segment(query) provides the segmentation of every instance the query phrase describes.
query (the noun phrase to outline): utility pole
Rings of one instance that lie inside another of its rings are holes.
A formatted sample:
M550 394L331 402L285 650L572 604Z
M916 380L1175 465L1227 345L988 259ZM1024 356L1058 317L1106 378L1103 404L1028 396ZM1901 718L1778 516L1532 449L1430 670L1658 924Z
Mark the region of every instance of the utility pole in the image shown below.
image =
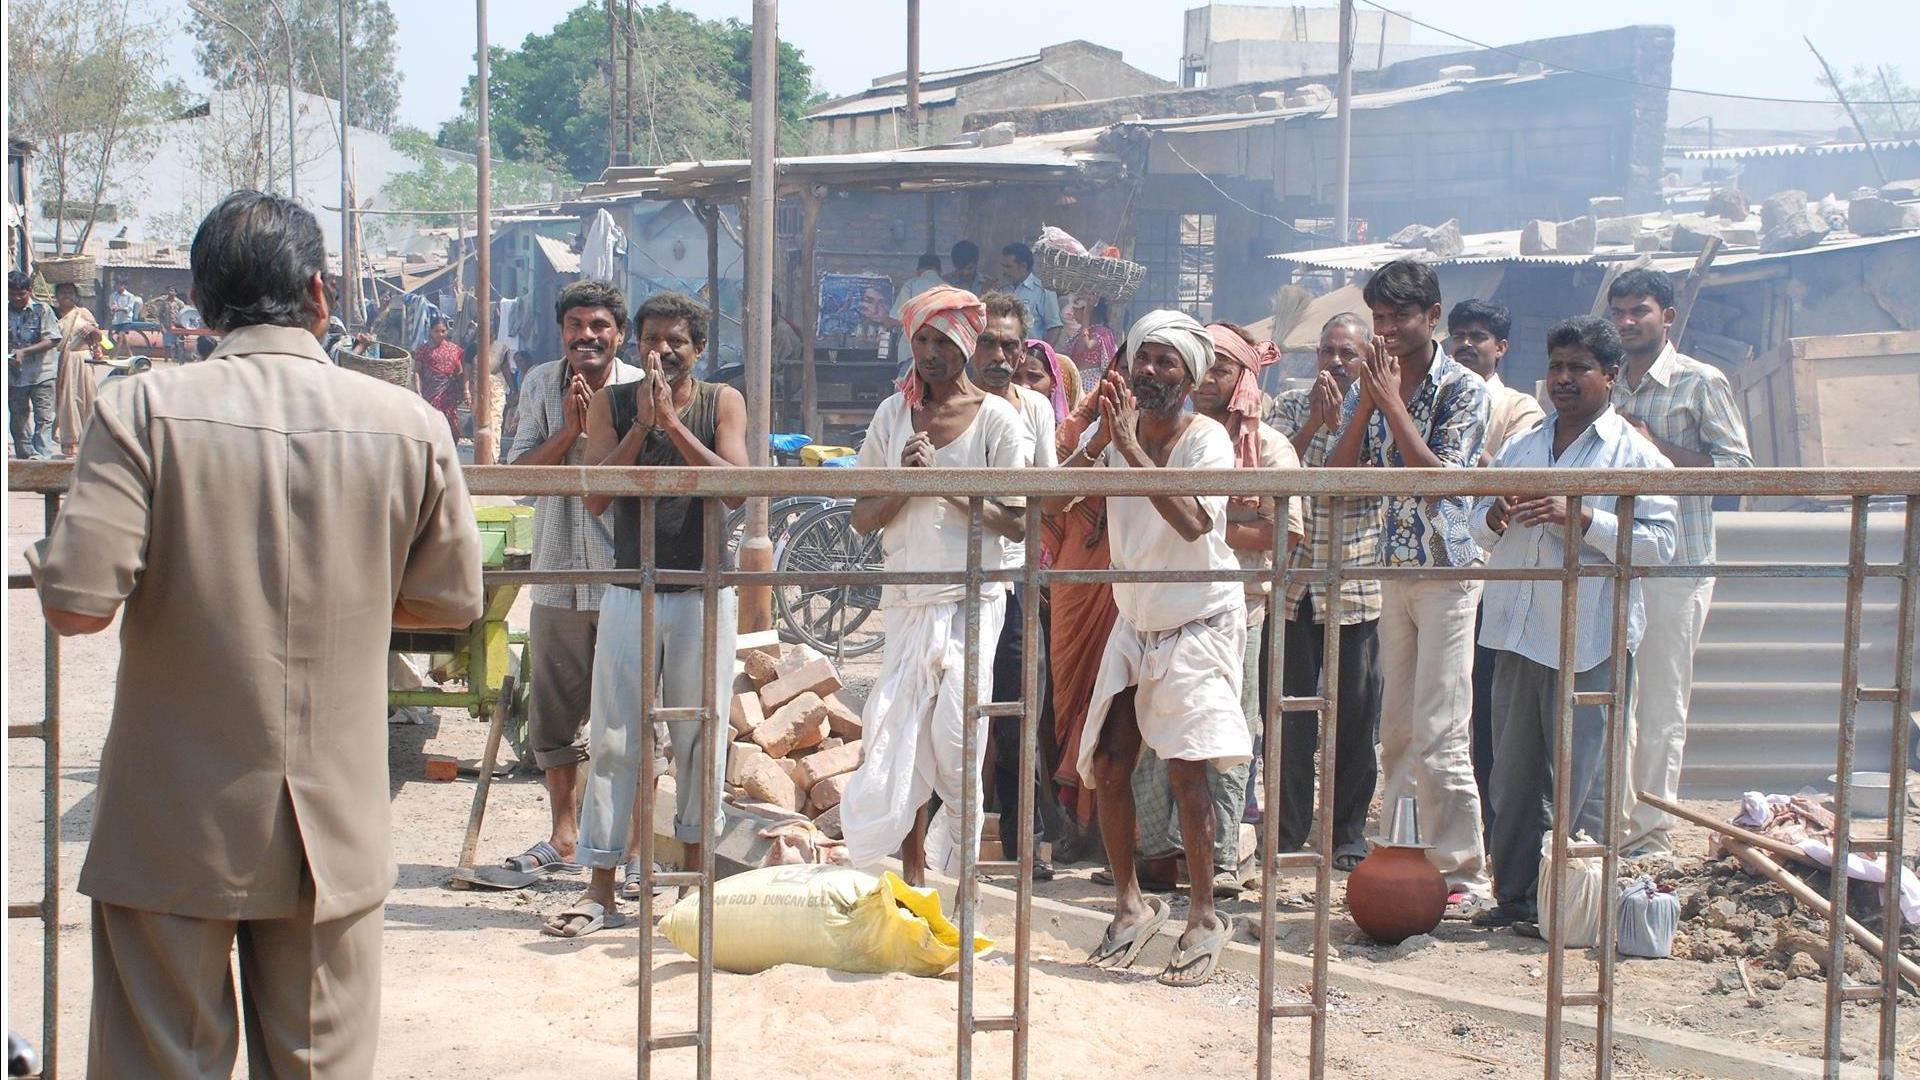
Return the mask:
M1881 187L1890 181L1877 156L1871 136L1860 120L1831 67L1808 37L1803 35L1803 39L1819 61L1826 75L1828 83L1838 101L1844 108L1861 140L1866 154L1878 177Z
M353 205L349 174L349 122L347 108L347 82L349 46L347 14L347 0L336 0L339 44L339 156L341 203L341 255L342 263L340 303L343 308L342 319L350 329L359 329L357 256L354 250L352 220Z
M476 0L477 76L476 174L477 190L476 268L477 272L476 319L477 323L476 390L472 414L474 418L474 460L476 464L494 465L498 458L491 406L491 354L492 348L490 256L491 223L489 102L489 45L487 23L487 0Z
M297 133L295 103L295 51L291 25L279 0L268 0L282 22L287 61L286 80L288 116L287 136L288 158L288 197L298 201L297 176ZM344 99L344 85L341 93Z
M619 163L619 127L617 102L618 86L618 70L615 47L616 19L616 0L604 0L608 32L607 49L608 113L608 166Z
M778 0L754 0L752 23L751 112L749 198L745 239L747 274L744 319L748 335L745 344L749 464L760 468L769 465L773 276L776 204L775 182ZM771 571L773 550L768 535L768 501L763 497L748 500L745 531L739 551L740 570ZM773 628L771 586L752 585L741 588L738 631L749 633Z
M921 143L920 63L920 0L907 0L906 116L911 140L915 146Z
M1336 140L1336 201L1335 206L1336 232L1339 244L1344 245L1351 241L1350 200L1351 178L1353 68L1355 19L1353 0L1340 0L1339 73L1337 97Z

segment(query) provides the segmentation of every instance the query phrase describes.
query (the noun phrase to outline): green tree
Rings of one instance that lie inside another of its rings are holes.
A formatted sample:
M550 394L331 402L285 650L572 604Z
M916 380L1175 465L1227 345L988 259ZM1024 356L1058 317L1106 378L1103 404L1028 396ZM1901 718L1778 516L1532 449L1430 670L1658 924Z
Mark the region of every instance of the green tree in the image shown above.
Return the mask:
M1872 138L1889 138L1920 130L1920 104L1910 104L1920 100L1920 91L1906 83L1898 66L1886 65L1871 68L1864 65L1855 65L1851 70L1839 76L1839 90L1844 94ZM1830 93L1836 89L1822 73L1815 81Z
M348 49L346 111L350 124L385 133L392 130L399 104L401 77L395 65L396 20L387 0L276 0L292 26L295 88L341 101L338 19L338 3L347 3ZM201 71L217 88L230 89L245 79L287 85L286 31L272 0L187 0L191 13L188 25Z
M471 210L476 202L477 172L471 160L453 160L423 131L402 126L392 134L393 145L415 163L415 169L390 176L381 189L382 196L393 207L412 210ZM550 201L559 197L569 184L565 177L541 165L504 160L495 155L489 172L494 206ZM450 214L446 217L410 218L401 229L410 232L414 226L451 226L463 218Z
M178 110L181 89L158 81L155 73L163 69L164 28L133 0L16 0L8 7L8 130L37 145L40 195L53 221L55 251L82 251L99 216L104 195L111 189L123 198L137 197L141 186L137 165L158 139L152 123Z
M623 48L617 47L613 69L608 66L609 22L603 4L589 1L574 9L548 34L528 36L517 49L493 48L490 52L490 133L496 152L518 159L547 161L580 181L599 177L609 160L609 90L616 96L616 116L624 112L627 88ZM737 19L707 20L665 4L637 9L628 30L633 36L634 162L661 163L684 158L746 157L750 124L751 28ZM798 152L804 143L804 110L812 98L811 71L798 50L782 42L778 59L778 109L782 152ZM463 97L463 113L440 128L440 145L469 152L475 145L474 80L470 78Z

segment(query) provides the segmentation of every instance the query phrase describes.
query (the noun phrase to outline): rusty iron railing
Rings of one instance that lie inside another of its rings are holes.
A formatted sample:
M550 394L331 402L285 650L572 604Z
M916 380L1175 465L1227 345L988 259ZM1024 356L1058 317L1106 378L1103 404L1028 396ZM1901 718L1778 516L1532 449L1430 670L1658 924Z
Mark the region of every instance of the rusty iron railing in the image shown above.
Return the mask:
M1310 1020L1309 1076L1325 1076L1332 891L1332 800L1338 696L1340 583L1349 579L1537 580L1561 582L1561 650L1549 882L1558 906L1570 859L1600 857L1607 891L1601 914L1597 985L1568 990L1561 917L1544 919L1549 946L1543 1075L1561 1076L1568 1006L1594 1008L1594 1075L1610 1077L1613 1063L1615 912L1625 784L1627 664L1615 664L1609 690L1578 693L1571 674L1578 579L1605 578L1613 582L1612 655L1625 654L1631 581L1656 577L1770 577L1846 580L1843 701L1838 720L1837 773L1851 773L1859 703L1885 703L1895 710L1886 835L1851 836L1848 784L1836 792L1835 865L1844 866L1848 851L1883 852L1896 868L1902 852L1916 617L1920 612L1920 470L1847 469L1659 470L1208 470L1204 471L680 469L494 466L467 470L474 495L607 495L640 497L644 569L576 572L494 571L487 580L523 584L555 582L639 585L643 595L643 684L652 687L655 589L661 585L698 586L706 591L702 662L713 661L718 589L737 585L966 584L964 714L974 720L1019 715L1022 776L1033 773L1040 699L1038 649L1026 649L1020 703L980 702L978 589L989 581L1025 584L1116 582L1267 581L1268 626L1283 626L1285 586L1300 579L1326 586L1323 693L1307 698L1283 694L1285 634L1270 634L1265 661L1271 687L1262 705L1265 775L1257 1076L1275 1075L1275 1019ZM1847 563L1635 567L1627 528L1620 530L1610 565L1582 565L1574 542L1559 569L1415 568L1342 565L1338 531L1342 500L1393 495L1566 495L1574 522L1583 497L1614 497L1625 520L1638 495L1806 495L1847 498L1852 519ZM1303 496L1324 500L1319 512L1332 531L1333 565L1304 571L1291 568L1283 514L1273 526L1271 570L1050 570L1039 566L1040 499L1049 496L1123 497L1149 495ZM950 496L968 503L967 565L943 572L842 571L789 573L724 569L718 499L778 494ZM973 953L961 948L956 1075L970 1077L975 1034L1010 1031L1013 1076L1027 1076L1033 844L1026 843L1017 863L979 861L976 836L963 845L957 912L962 942L972 941L977 921L976 870L1017 876L1013 999L1009 1013L976 1015ZM656 884L687 885L702 894L696 1026L687 1032L652 1033L652 935L640 933L637 1069L648 1077L655 1050L692 1047L701 1078L712 1071L712 821L703 814L703 864L693 872L652 873L653 800L642 799L643 896ZM9 727L9 736L47 738L47 893L40 905L9 905L9 917L46 917L44 1075L54 1076L57 1004L58 650L48 632L46 722ZM1282 713L1311 710L1319 716L1318 817L1312 850L1276 855ZM1316 878L1309 1000L1281 1003L1276 960L1276 874L1290 868L1311 868ZM1569 839L1573 710L1577 705L1606 708L1604 790L1607 836L1591 844ZM1878 1005L1876 1060L1882 1075L1894 1074L1900 976L1890 960L1876 986L1850 985L1837 974L1827 981L1823 1075L1840 1076L1843 1001L1874 1000ZM706 496L706 569L698 571L658 570L650 562L654 498ZM1890 687L1858 686L1864 587L1874 577L1900 581L1895 679ZM984 570L982 505L987 498L1026 498L1027 560L1023 569ZM1871 564L1865 555L1868 500L1876 496L1907 497L1903 557L1898 564ZM654 709L650 690L641 707L658 718L700 722L706 730L705 807L718 804L715 753L726 734L714 686L696 708ZM44 493L50 525L71 466L21 463L10 472L9 490ZM971 825L980 794L976 723L964 725L962 820ZM1892 957L1901 931L1897 873L1888 873L1883 936ZM1838 918L1829 920L1828 970L1839 973L1847 929ZM1022 785L1015 836L1030 837L1034 810L1031 785ZM1828 891L1836 912L1846 911L1847 877L1837 872ZM1039 604L1023 605L1027 641L1040 640ZM641 762L651 761L651 724L641 724Z

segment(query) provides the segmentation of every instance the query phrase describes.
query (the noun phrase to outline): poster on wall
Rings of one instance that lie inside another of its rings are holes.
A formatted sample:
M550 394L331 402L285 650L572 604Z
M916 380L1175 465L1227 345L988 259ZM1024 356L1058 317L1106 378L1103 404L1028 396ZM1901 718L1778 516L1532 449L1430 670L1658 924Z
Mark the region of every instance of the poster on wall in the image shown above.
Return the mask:
M893 299L893 283L885 275L829 274L820 275L816 336L822 339L840 339L847 345L872 346L884 339L890 329L888 321Z

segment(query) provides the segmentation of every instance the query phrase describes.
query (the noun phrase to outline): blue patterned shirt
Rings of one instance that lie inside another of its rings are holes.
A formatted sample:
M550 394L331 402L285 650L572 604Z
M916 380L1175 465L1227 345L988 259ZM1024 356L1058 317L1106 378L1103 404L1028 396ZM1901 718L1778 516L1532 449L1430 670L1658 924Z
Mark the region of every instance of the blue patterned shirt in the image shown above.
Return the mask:
M1447 468L1469 468L1477 465L1490 417L1490 399L1484 380L1442 352L1437 344L1427 378L1408 406L1414 426L1425 433L1427 445ZM1385 566L1460 567L1478 565L1485 556L1472 537L1470 528L1471 498L1463 495L1432 498L1397 496L1382 499L1383 528L1382 556ZM1363 462L1378 467L1405 467L1407 463L1394 445L1383 411L1376 409L1370 417L1361 452ZM1342 432L1352 423L1358 406L1358 383L1346 396L1341 423Z

